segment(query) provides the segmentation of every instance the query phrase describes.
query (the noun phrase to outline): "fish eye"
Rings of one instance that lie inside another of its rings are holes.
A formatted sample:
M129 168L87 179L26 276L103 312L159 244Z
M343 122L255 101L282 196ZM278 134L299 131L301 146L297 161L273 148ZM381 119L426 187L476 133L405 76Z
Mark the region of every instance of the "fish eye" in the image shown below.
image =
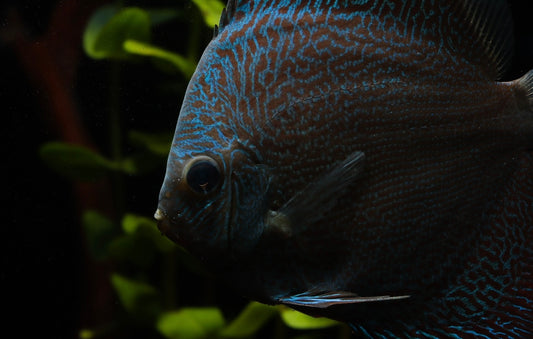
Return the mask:
M221 176L218 165L212 158L206 156L202 156L194 159L187 165L184 171L184 176L189 187L196 192L206 194L212 192L220 182Z

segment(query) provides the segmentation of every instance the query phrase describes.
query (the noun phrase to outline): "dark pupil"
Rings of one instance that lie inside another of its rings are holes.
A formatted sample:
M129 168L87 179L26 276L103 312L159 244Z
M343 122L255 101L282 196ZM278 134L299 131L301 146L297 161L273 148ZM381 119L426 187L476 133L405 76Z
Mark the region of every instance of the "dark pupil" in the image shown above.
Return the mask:
M194 190L198 192L202 192L206 193L210 191L215 188L218 183L220 178L220 174L215 166L209 162L205 161L201 161L193 165L189 170L187 174L187 181L190 187Z

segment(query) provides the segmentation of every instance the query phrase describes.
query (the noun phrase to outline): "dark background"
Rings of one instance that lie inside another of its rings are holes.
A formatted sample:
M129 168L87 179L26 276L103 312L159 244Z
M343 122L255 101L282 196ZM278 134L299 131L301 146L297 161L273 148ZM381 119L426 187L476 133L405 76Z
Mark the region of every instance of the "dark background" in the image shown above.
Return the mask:
M44 142L63 141L84 145L111 157L109 109L113 106L120 111L120 124L125 140L127 131L133 129L149 132L172 132L176 123L183 92L188 82L182 76L158 71L148 62L127 63L91 60L81 51L82 33L88 18L95 9L108 1L70 1L3 1L0 10L0 53L2 64L0 76L0 97L3 116L8 122L2 123L3 223L1 229L2 267L0 271L2 294L0 305L8 316L1 322L14 330L15 336L30 337L77 338L80 327L98 326L110 321L119 303L109 284L110 265L93 262L87 254L86 242L80 225L80 213L89 208L101 211L112 218L120 218L117 209L147 216L153 215L165 168L163 164L150 174L137 177L124 176L122 184L125 198L122 202L110 195L108 182L76 184L49 169L39 158L39 148ZM154 34L153 39L160 45L180 53L187 43L187 26L175 20ZM194 7L186 1L132 1L127 4L151 7ZM75 111L71 121L58 116L58 112ZM118 98L112 97L113 78L118 78ZM207 44L211 31L205 27L203 44ZM133 150L122 139L124 155Z
M97 309L98 305L117 304L114 296L105 294L97 295L91 286L101 283L96 276L107 273L110 268L88 262L79 220L79 211L87 206L103 207L115 204L112 198L79 202L75 197L86 188L74 187L72 182L48 169L38 157L38 149L44 142L65 139L64 131L60 131L50 112L54 102L54 94L36 74L36 68L42 61L42 55L27 53L18 45L19 39L25 39L32 45L46 35L54 12L68 1L3 1L0 11L0 54L1 58L0 93L2 118L6 119L2 124L2 200L3 222L1 229L2 266L0 272L2 295L3 323L11 327L15 336L41 335L45 337L64 338L76 338L80 326L90 325L109 315ZM56 33L55 40L61 46L50 58L63 58L61 72L72 72L65 88L79 114L81 124L89 134L91 145L106 155L110 152L106 137L109 126L108 116L110 64L102 61L92 61L80 52L81 31L92 10L105 1L86 1L79 5L72 31ZM134 128L157 132L174 130L181 98L176 95L186 84L185 80L173 79L174 90L160 91L158 84L172 81L167 76L146 65L120 66L121 125L126 129ZM515 21L516 47L514 64L505 79L514 79L533 67L533 28L529 1L510 1ZM128 210L148 216L153 214L164 171L162 167L142 178L126 178L127 199L123 202ZM180 25L170 25L156 38L171 50L178 50L186 42L187 34ZM73 55L74 65L69 65L66 56ZM151 6L157 6L157 2L151 1Z

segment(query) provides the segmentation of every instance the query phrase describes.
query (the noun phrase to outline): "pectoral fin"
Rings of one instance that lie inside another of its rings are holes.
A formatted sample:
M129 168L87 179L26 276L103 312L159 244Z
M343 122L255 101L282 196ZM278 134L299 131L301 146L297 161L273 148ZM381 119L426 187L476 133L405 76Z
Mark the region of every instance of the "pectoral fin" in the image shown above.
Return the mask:
M409 298L409 295L393 296L383 295L385 296L373 296L367 297L359 296L353 293L344 291L320 292L307 291L303 293L286 297L280 298L278 302L291 306L295 306L317 308L327 308L331 306L375 302L391 301L405 299Z
M362 151L356 151L349 156L343 161L335 165L326 173L316 181L309 184L302 190L297 193L284 205L277 211L269 211L266 220L267 230L280 233L287 237L292 235L319 221L326 214L324 213L335 207L337 199L350 189L350 185L359 177L363 170L365 155Z

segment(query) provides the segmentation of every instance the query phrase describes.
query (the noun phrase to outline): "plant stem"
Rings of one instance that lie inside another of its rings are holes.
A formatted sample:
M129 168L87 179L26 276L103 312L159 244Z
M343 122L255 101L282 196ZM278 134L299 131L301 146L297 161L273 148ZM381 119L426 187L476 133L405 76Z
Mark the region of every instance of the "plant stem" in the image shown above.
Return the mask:
M287 336L287 328L285 324L283 322L281 318L281 316L277 315L275 319L274 330L274 338L279 339L285 339Z
M120 85L121 67L120 62L116 61L111 64L110 77L109 116L109 130L110 154L113 161L119 164L122 160L122 132L120 122ZM113 199L115 204L117 217L122 217L124 210L124 185L122 173L119 171L114 171L112 175Z
M163 263L161 266L162 272L161 271L162 283L162 289L164 301L164 307L167 309L174 309L178 304L178 297L176 285L177 283L177 276L179 267L176 258L176 251L174 250L169 253L164 254Z
M350 339L352 336L352 332L351 328L347 325L346 324L342 324L339 328L339 339Z

